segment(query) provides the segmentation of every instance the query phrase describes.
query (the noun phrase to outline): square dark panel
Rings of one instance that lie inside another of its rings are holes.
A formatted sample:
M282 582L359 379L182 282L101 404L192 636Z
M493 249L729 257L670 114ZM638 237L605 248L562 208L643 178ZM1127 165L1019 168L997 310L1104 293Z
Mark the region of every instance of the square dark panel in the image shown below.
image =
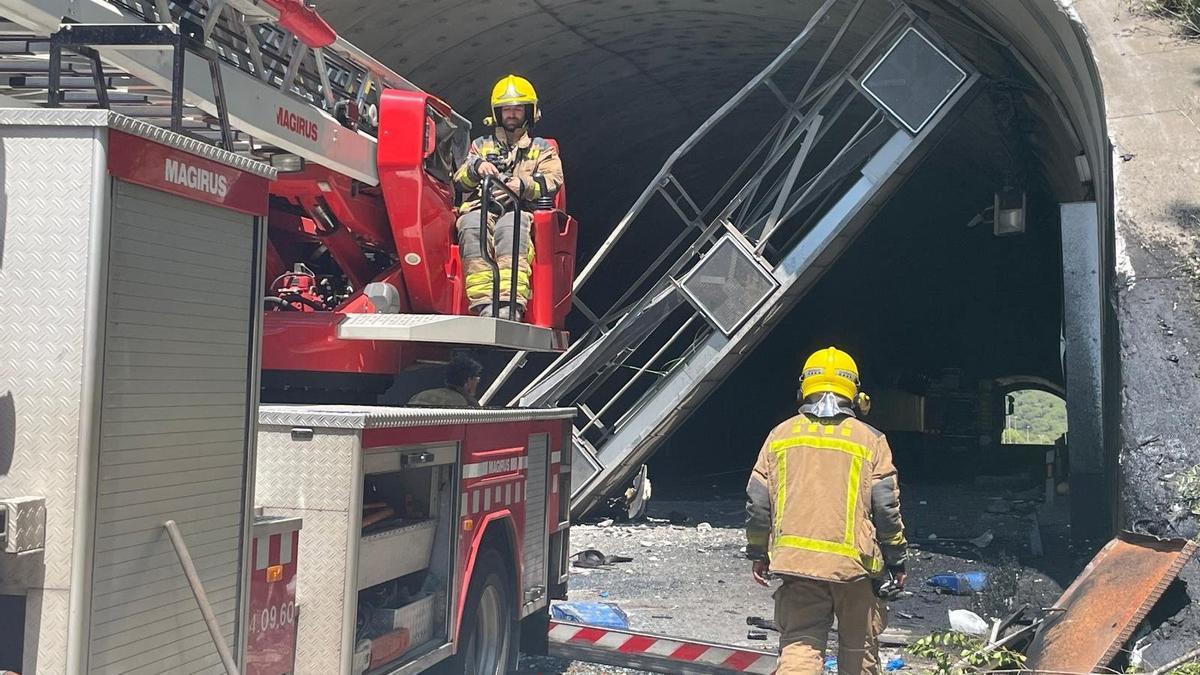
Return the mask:
M691 271L681 280L680 285L693 305L726 335L731 335L738 327L779 284L774 277L760 264L756 258L727 235L719 241Z
M918 31L910 27L900 37L892 47L868 73L862 83L865 90L884 108L899 120L910 132L917 133L966 79L966 73Z

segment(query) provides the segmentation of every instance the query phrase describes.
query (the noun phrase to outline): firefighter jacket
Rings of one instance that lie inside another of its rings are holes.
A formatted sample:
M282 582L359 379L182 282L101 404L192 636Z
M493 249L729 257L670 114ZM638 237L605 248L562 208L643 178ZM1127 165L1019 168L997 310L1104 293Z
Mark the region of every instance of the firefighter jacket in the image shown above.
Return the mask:
M540 174L548 192L554 192L563 182L562 164L556 149L549 141L539 137L531 137L523 130L510 134L501 127L497 127L492 135L479 137L472 142L466 159L456 172L454 178L456 183L471 196L459 209L464 213L479 207L478 189L482 180L476 169L484 161L492 162L506 178L517 178L521 183L520 195L523 202L531 202L542 196L542 187L534 178L535 174ZM509 141L515 135L515 143Z
M777 426L765 440L747 486L747 556L756 560L768 559L772 573L839 582L877 575L885 568L903 565L907 548L900 511L898 483L891 450L883 434L849 414L823 419L800 414Z

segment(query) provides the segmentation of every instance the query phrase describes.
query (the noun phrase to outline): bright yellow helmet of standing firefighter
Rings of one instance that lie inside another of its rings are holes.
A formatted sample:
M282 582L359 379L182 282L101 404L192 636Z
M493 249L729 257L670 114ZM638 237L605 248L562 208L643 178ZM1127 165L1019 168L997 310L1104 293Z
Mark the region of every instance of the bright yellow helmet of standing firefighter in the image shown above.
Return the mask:
M536 122L540 117L537 94L533 86L527 79L513 74L509 74L498 81L493 88L490 101L494 120L500 120L500 108L505 106L522 105L527 107L529 123Z
M831 392L853 402L858 391L859 379L857 364L849 354L831 346L814 352L805 362L800 380L802 399L806 399L813 393Z

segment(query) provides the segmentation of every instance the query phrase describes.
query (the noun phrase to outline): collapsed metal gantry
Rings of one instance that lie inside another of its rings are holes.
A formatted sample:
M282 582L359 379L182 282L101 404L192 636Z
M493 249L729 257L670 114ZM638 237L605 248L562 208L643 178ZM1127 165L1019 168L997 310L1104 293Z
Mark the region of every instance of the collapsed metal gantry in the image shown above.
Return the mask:
M528 406L573 405L581 412L574 429L572 513L579 515L621 486L663 439L709 394L840 255L932 144L930 140L973 89L981 76L903 2L886 0L824 0L801 31L774 60L715 111L669 158L575 280L575 306L588 323L569 350L531 376L511 402ZM647 267L620 293L594 281L629 234L662 231L671 212L679 231ZM726 163L712 161L710 141L737 138L722 149L748 146L757 129L761 137L719 185L710 178ZM484 397L491 400L526 363L526 352L516 353ZM763 118L765 104L782 108L771 126L747 124Z

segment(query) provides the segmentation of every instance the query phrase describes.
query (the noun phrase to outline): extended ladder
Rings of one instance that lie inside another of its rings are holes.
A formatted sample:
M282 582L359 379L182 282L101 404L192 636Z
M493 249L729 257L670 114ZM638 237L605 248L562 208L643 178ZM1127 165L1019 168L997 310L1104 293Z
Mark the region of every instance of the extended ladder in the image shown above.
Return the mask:
M375 103L382 88L418 90L416 86L340 37L301 0L0 0L0 106L108 107L117 112L163 126L172 124L171 96L182 95L182 131L213 143L222 143L221 117L228 116L232 150L267 161L282 153L296 155L372 186L377 184ZM50 100L52 38L55 34L72 51L63 54L58 100ZM174 41L187 47L181 64L168 47ZM470 123L456 114L454 122L465 131ZM90 38L63 39L73 32Z
M675 151L576 279L575 305L591 324L565 353L544 369L524 368L525 354L517 354L488 394L495 395L510 374L535 371L516 398L522 405L574 405L580 412L574 431L572 512L578 516L620 488L665 437L687 417L835 261L914 166L980 77L966 60L951 50L908 6L898 0L825 0L796 38L772 62L723 105ZM588 284L594 277L628 276L610 256L630 232L642 250L649 241L667 240L659 255L632 284L613 291L614 283ZM752 129L746 122L769 116L771 108L781 111L774 125Z

